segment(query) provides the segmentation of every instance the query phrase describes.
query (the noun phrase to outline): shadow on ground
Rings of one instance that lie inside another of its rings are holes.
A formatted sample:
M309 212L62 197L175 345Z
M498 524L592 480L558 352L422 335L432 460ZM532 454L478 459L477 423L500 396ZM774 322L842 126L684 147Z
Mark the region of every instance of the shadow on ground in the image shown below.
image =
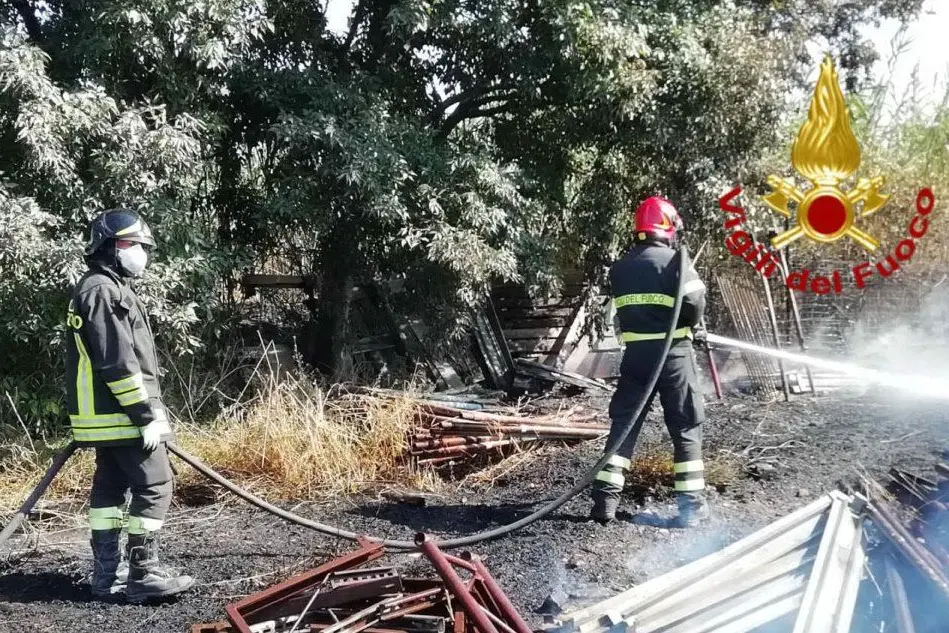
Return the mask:
M48 602L52 599L73 602L89 602L93 600L89 587L82 575L77 573L44 572L36 573L11 572L0 576L0 600L12 603L19 603Z
M369 502L356 507L347 513L377 520L382 520L394 525L403 526L414 532L424 532L438 534L451 533L470 534L499 527L521 520L543 507L543 503L505 503L496 505L486 504L459 504L437 505L421 507L404 504L383 502ZM588 509L584 508L580 511L574 511L569 508L561 508L546 516L543 520L576 523L586 523L591 521Z
M349 511L349 513L406 527L415 532L449 533L462 531L467 533L489 529L516 521L527 516L537 508L535 503L509 503L497 505L479 504L457 504L417 507L404 504L381 502L371 502L359 506Z

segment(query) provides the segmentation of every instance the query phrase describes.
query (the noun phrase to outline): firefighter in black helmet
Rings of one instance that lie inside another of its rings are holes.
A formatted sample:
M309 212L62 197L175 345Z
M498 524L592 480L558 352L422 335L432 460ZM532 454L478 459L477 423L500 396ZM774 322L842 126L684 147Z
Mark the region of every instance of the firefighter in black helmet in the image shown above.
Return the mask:
M192 587L194 579L176 575L158 561L158 534L171 501L173 476L164 442L173 438L159 387L157 358L151 329L143 306L130 285L130 279L140 276L156 243L146 222L136 213L127 209L112 209L94 218L85 252L88 269L72 290L67 317L67 400L73 437L77 444L96 448L96 469L93 477L89 515L94 566L91 588L95 596L104 597L124 590L129 603L178 594ZM126 492L131 491L127 521L128 535L125 551L126 562L122 560L119 541L125 517L124 509Z

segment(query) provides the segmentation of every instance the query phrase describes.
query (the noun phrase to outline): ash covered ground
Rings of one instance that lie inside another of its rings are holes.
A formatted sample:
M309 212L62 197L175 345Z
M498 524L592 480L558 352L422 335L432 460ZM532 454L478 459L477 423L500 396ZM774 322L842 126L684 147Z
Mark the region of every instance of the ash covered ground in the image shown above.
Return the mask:
M605 597L719 549L799 507L843 481L853 482L862 472L880 478L893 465L928 474L940 450L949 447L949 412L942 403L882 400L868 393L860 396L837 393L768 404L737 397L707 404L706 459L723 467L711 496L714 514L711 524L690 532L646 526L632 519L602 527L586 519L590 502L584 493L547 518L510 536L473 547L531 625L539 627L543 618L536 612L549 594L561 591L589 601ZM224 605L353 548L350 543L316 534L255 510L222 493L215 503L198 507L175 505L165 534L164 559L198 578L198 587L171 603L146 606L91 601L85 579L91 565L86 531L67 529L17 537L14 556L0 560L0 633L45 631L104 632L186 632L193 623L224 620ZM602 440L569 447L545 447L511 469L495 468L492 483L449 483L423 507L388 501L378 496L348 499L329 505L283 505L302 515L378 537L407 538L421 530L442 538L496 527L521 517L568 488L598 459ZM635 485L628 490L622 509L634 514L646 510L669 517L673 511L669 494ZM656 409L645 428L637 455L670 448ZM392 552L379 562L434 576L426 560ZM585 402L600 409L607 405L603 400ZM39 538L43 545L24 553Z

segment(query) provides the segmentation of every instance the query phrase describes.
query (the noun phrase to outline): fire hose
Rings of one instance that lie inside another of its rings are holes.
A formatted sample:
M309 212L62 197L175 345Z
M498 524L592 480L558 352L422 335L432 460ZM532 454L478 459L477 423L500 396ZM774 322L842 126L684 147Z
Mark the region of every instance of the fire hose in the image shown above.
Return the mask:
M669 326L664 339L663 349L654 367L642 396L622 433L607 447L599 461L569 490L531 514L506 525L461 537L435 542L440 549L453 549L499 538L534 523L561 507L592 483L596 475L619 449L631 432L636 431L636 438L647 414L644 409L651 400L671 345L680 315L684 291L685 268L688 256L687 248L683 243L678 250L677 264L678 274L676 294ZM400 550L413 550L419 548L415 541L376 539L306 518L273 505L230 481L197 458L172 443L167 443L167 450L194 468L203 475L258 508L297 525L325 534L353 541L363 538L375 541L388 548ZM37 486L0 534L0 546L7 540L24 520L77 446L71 442L55 459Z

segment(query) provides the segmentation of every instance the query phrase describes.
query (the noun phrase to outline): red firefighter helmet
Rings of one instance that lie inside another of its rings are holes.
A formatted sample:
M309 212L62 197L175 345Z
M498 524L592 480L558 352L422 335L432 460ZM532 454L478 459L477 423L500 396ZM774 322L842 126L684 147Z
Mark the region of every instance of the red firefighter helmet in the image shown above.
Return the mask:
M674 205L668 200L659 196L651 196L640 204L635 213L635 230L637 239L646 239L647 237L664 240L670 243L674 241L676 236L676 231L683 229L683 223Z

